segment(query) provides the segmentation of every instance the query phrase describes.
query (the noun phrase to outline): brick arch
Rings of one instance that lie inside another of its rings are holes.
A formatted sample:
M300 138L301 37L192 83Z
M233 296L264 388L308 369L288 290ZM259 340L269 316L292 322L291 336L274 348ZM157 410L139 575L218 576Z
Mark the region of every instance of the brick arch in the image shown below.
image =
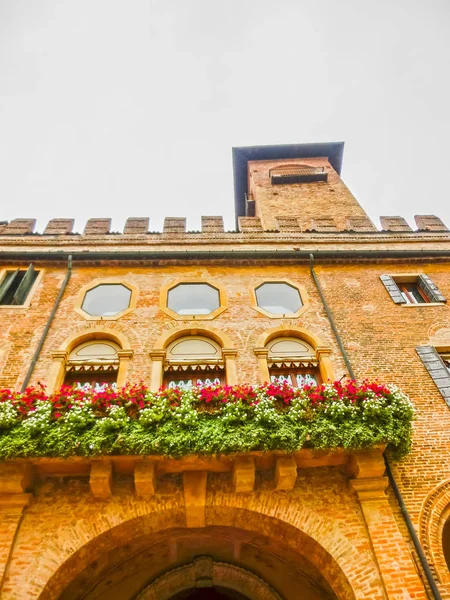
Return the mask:
M64 380L65 368L65 364L70 353L78 346L86 342L96 340L108 340L116 343L120 348L119 354L120 362L117 380L117 385L123 385L127 382L128 359L132 357L133 351L127 336L120 331L113 327L95 325L95 326L76 331L64 339L59 346L59 350L52 352L52 361L48 369L47 376L47 391L51 393L60 387Z
M274 494L261 501L256 494L250 498L241 494L225 494L206 508L206 528L229 527L279 542L295 553L301 554L318 570L335 592L340 600L362 600L367 598L367 590L379 589L380 584L373 559L369 552L362 552L341 532L338 524L299 504L294 511L291 497ZM136 537L147 535L156 540L175 529L190 532L185 527L184 507L180 504L179 497L165 499L162 504L156 500L145 503L125 504L119 514L116 507L105 506L101 516L95 523L88 519L79 521L61 534L60 539L64 539L64 550L60 546L60 541L50 536L42 542L36 565L30 564L29 568L39 573L42 583L38 591L35 580L24 584L23 593L27 595L27 585L34 587L29 596L44 600L57 600L69 583L108 553L117 555L117 549L128 544ZM55 571L54 556L61 559ZM367 574L363 579L361 573Z
M443 344L450 344L450 321L440 321L430 325L427 332L428 336L428 343L433 346L438 346Z
M69 353L78 346L88 341L95 340L104 339L112 341L118 344L122 350L130 350L132 349L128 338L120 331L110 327L96 326L91 328L76 332L66 338L59 348L60 351L65 351Z
M450 479L442 482L432 490L423 503L419 516L419 528L421 541L428 560L440 583L450 584L450 573L445 559L442 542L443 529L446 522L450 517Z
M304 340L316 351L316 357L319 362L319 369L323 381L334 381L335 375L333 365L329 358L332 351L331 347L325 345L320 338L306 329L301 327L289 324L284 324L265 331L260 335L258 342L258 348L264 348L272 340L279 337L292 337ZM260 366L262 373L263 380L270 381L269 374L267 365L261 364L260 360Z
M303 339L311 345L315 349L325 346L320 338L312 333L308 330L298 326L287 324L282 325L266 330L260 335L258 342L258 346L265 347L268 342L277 337L295 337Z
M201 557L196 559L191 563L177 568L165 574L153 582L137 596L136 600L170 600L175 594L198 587L198 581L203 583L202 587L206 587L205 583L211 587L216 585L237 591L249 598L254 598L258 600L281 600L280 596L264 581L249 571L231 564L213 561L210 557Z
M161 334L156 341L155 348L164 349L172 342L176 339L185 336L193 335L209 337L218 343L223 348L234 349L235 345L228 334L216 328L203 326L197 327L187 327L183 324Z

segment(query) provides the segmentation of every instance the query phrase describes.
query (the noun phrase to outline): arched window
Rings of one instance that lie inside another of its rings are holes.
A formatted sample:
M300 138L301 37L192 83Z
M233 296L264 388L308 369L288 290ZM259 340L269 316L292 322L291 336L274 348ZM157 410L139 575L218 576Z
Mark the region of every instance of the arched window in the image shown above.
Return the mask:
M286 165L279 165L269 170L269 175L272 185L299 183L322 181L328 181L328 175L324 167L317 167L301 164L288 164Z
M165 358L163 384L168 387L176 387L188 389L194 386L209 385L218 385L225 384L225 363L221 347L215 342L209 338L196 336L190 336L177 339L168 346Z
M306 342L297 338L291 337L284 337L271 340L267 345L268 353L267 358L270 378L271 382L287 383L295 387L302 387L306 385L316 385L321 382L318 366L318 361L314 349Z
M120 347L114 342L107 340L97 340L86 342L74 348L68 357L65 366L65 370L64 385L78 385L83 386L87 384L97 388L104 385L112 385L117 383L118 372L120 363L119 356Z

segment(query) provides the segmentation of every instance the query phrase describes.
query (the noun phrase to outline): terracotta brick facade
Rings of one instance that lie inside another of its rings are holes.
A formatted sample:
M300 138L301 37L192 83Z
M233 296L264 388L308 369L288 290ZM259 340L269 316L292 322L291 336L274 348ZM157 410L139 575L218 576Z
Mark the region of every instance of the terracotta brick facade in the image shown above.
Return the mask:
M396 281L412 281L426 273L445 298L450 298L450 234L438 218L428 215L417 218L418 231L413 231L401 217L382 217L382 231L377 230L340 178L336 164L317 154L305 157L306 145L302 157L284 159L281 151L269 160L248 160L248 193L255 205L255 217L240 212L237 232L224 232L221 217L202 217L202 232L185 232L185 218L167 217L163 233L149 233L147 218L129 218L123 234L110 234L110 219L90 219L83 234L72 233L71 219L53 219L42 234L33 234L34 219L18 219L2 226L0 274L32 264L40 272L24 305L0 307L0 388L20 388L66 275L68 255L72 256L72 273L31 376L30 384L58 385L64 356L80 341L105 338L115 340L124 352L124 378L155 387L161 375L161 356L170 341L188 334L209 335L226 349L236 382L264 382L262 347L270 332L304 337L325 351L335 380L350 374L310 271L310 254L314 254L314 268L356 378L396 384L410 396L417 410L412 453L391 467L443 599L450 598L450 575L442 542L444 526L450 514L450 410L416 349L423 346L450 351L450 308L447 302L395 304L379 276L390 275ZM432 596L386 474L381 449L358 453L301 451L291 458L274 455L149 460L137 457L13 460L0 465L0 596L6 600L173 598L188 588L214 587L250 598L369 600L424 600ZM209 320L200 315L177 319L164 309L168 289L180 282L216 284L225 290L223 310ZM133 307L117 317L87 318L81 307L86 289L105 281L130 286ZM295 317L264 314L254 306L254 290L263 283L285 281L303 291L304 309ZM272 185L268 170L283 163L325 168L329 181Z

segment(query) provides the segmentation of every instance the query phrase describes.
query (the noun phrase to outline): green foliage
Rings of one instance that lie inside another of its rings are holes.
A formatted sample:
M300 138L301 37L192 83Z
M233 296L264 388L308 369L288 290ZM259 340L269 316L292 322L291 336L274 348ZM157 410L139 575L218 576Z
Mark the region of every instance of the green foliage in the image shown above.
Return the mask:
M407 453L411 443L413 409L410 400L395 387L382 387L371 384L363 388L349 385L344 389L336 384L327 384L316 389L296 392L272 386L206 391L190 390L155 394L142 388L138 407L134 396L122 391L100 395L81 394L76 400L68 394L63 398L34 398L32 403L7 393L0 404L0 459L19 457L125 455L161 455L180 457L192 454L202 455L238 453L253 451L295 451L305 447L319 449L345 448L349 450L366 448L387 443L398 458Z

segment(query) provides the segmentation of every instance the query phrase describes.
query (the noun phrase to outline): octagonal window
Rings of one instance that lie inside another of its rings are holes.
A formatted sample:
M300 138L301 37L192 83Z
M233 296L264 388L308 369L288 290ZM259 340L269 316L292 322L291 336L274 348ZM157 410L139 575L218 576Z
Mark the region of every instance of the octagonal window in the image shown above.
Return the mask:
M298 289L286 283L264 283L255 290L256 295L257 305L269 313L279 315L296 313L303 305Z
M129 288L121 284L101 284L86 292L81 308L91 316L100 316L102 317L113 316L129 307L132 292Z
M220 307L220 297L219 290L208 284L200 283L182 283L169 290L167 306L176 313L180 315L205 315L209 314Z

